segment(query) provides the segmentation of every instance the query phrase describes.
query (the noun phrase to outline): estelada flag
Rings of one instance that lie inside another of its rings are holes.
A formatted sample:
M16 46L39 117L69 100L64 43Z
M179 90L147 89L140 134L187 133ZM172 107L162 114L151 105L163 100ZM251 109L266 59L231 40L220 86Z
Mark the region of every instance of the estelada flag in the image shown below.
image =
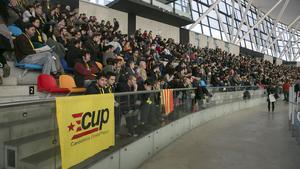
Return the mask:
M161 98L161 103L164 108L164 111L166 115L167 115L174 111L173 93L173 90L171 89L164 89L163 91L162 89Z
M68 97L56 98L57 119L59 131L59 136L61 153L62 165L62 169L66 169L71 167L104 150L115 144L114 129L114 98L113 94L101 94L97 95L79 96L72 97Z

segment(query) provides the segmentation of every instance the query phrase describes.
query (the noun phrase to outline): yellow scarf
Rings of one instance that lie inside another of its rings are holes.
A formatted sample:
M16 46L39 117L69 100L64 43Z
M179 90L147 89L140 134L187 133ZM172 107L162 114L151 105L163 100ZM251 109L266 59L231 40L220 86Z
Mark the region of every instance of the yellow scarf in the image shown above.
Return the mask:
M33 50L34 49L35 49L33 44L30 39L26 33L23 33L23 34L28 40Z

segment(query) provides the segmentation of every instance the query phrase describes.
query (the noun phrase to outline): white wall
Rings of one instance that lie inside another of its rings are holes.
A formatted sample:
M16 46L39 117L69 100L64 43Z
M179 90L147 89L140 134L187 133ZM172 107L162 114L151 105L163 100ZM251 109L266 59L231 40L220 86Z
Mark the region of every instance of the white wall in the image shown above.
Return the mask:
M208 47L209 48L215 49L216 48L214 40L212 37L207 37Z
M227 50L225 48L225 42L221 41L222 40L215 39L215 43L217 47L223 50Z
M236 45L232 44L229 44L229 52L233 54L238 55L240 54L240 47Z
M80 0L79 3L79 13L86 13L88 17L91 16L96 16L98 21L104 20L107 21L109 20L112 24L113 18L117 18L117 19L119 22L120 27L119 30L123 31L121 32L127 34L128 32L128 14L124 12L119 11L99 5L92 3L87 2Z
M153 33L153 36L157 35L161 35L162 37L168 39L168 38L172 38L176 41L174 42L179 42L180 40L180 29L177 27L166 24L152 20L143 17L137 16L136 17L136 28L137 30L141 28L142 31L146 30L149 32L151 29Z
M223 50L227 51L236 55L239 55L240 51L240 47L236 45L232 44L230 44L221 40L210 37L190 31L189 36L190 34L190 43L201 48L209 47L210 48L214 48L218 47L222 49ZM199 42L196 40L198 37L199 41Z
M268 55L264 55L264 60L271 61L269 62L273 63L273 57Z
M276 58L276 65L282 65L283 61L282 59Z

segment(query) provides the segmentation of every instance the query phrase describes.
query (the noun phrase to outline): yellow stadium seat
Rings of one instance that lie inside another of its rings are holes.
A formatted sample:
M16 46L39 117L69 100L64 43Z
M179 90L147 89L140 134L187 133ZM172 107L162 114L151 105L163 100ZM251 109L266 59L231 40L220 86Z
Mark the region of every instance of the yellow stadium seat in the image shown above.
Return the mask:
M99 62L95 62L97 66L100 70L101 72L103 68L103 65Z
M78 88L76 85L74 80L72 76L68 75L61 75L59 78L59 84L61 88L68 88L70 91L70 93L84 93L86 90L86 88Z

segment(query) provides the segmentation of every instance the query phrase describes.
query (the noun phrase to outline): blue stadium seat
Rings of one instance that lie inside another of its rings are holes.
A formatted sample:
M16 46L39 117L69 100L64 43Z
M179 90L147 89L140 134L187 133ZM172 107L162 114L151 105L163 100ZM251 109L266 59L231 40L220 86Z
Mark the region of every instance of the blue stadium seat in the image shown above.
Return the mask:
M33 70L40 71L44 68L43 67L42 65L34 64L27 64L19 63L15 62L15 67L22 68L20 69L25 69L21 76L22 77L24 77L26 73L30 70Z
M42 70L43 66L42 65L34 64L29 64L15 63L15 66L19 68L33 70Z
M9 25L11 26L8 26L9 31L11 32L14 37L16 37L22 34L23 33L21 29L18 27L14 25Z
M74 69L68 66L68 65L65 59L64 58L60 58L61 63L65 72L69 73L73 73L74 71Z

